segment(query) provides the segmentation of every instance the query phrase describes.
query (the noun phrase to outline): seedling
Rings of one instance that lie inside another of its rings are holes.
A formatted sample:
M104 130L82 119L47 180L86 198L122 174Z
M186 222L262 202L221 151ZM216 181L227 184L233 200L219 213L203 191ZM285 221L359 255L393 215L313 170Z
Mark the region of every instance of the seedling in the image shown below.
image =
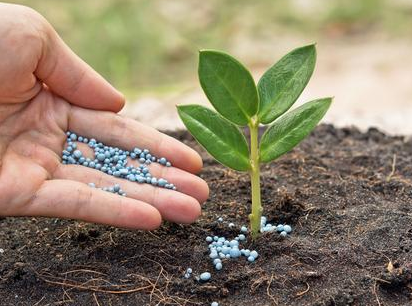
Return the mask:
M328 98L319 99L308 102L287 113L289 109L296 101L307 84L314 70L316 59L316 52L315 45L309 45L294 50L285 56L268 70L264 74L256 86L251 73L238 61L229 55L219 51L211 50L200 50L198 72L201 85L206 95L216 111L199 105L181 105L177 107L180 118L194 138L220 163L234 170L248 172L251 179L252 208L249 216L252 234L254 238L259 234L262 211L260 185L260 165L274 160L291 150L312 131L325 114L331 103L332 99ZM248 127L250 136L250 146L241 130L244 127ZM259 125L269 125L263 134L259 142Z

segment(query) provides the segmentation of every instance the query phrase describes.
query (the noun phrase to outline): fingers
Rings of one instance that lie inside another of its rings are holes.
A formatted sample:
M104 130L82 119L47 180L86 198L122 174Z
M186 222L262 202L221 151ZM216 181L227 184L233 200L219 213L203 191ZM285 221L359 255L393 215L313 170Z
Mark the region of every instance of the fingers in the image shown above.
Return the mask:
M180 223L192 223L200 216L200 206L198 201L192 197L179 192L163 188L159 188L148 184L141 184L123 179L116 178L100 171L85 167L76 165L62 165L54 174L55 178L73 180L85 183L95 183L97 187L111 187L116 184L119 184L122 190L126 192L127 196L153 205L160 213L163 219L173 222Z
M34 30L33 23L33 19L34 11L23 6L11 4L0 3L0 35L1 39L0 44L0 52L1 56L0 67L0 103L19 103L28 101L38 94L42 87L41 83L33 74L37 64L37 60L41 51L41 42L37 31Z
M104 224L120 227L135 229L152 230L160 226L161 220L161 216L157 209L150 205L140 201L106 192L95 188L91 188L85 184L68 180L49 180L44 183L33 198L32 201L24 212L25 216L41 216L77 219L89 222Z
M69 118L69 130L76 132L87 137L93 137L106 144L112 146L117 146L127 150L131 150L135 147L150 149L151 153L158 157L165 157L176 167L192 173L196 173L200 171L202 167L202 162L201 158L197 152L175 139L156 130L131 119L122 117L119 115L108 112L99 112L80 108L73 106Z
M173 183L177 188L177 190L181 192L191 196L197 199L201 203L205 202L209 195L209 188L207 184L204 180L197 176L185 171L175 167L164 167L158 164L154 163L148 166L153 176L165 178L169 182Z
M112 86L101 76L82 60L67 46L48 22L43 18L39 16L41 20L40 32L43 37L42 51L34 74L40 79L56 94L64 98L69 102L76 105L87 108L119 112L125 104L123 95Z

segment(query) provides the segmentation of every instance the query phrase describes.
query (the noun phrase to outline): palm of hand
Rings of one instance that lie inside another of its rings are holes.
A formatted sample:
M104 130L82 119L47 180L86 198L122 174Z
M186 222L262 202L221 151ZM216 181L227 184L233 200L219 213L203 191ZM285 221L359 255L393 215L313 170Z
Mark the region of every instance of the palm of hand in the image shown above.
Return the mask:
M168 220L179 222L192 222L200 213L199 202L206 200L208 192L207 187L201 179L189 173L196 171L199 166L195 155L183 145L171 138L129 119L123 118L110 112L96 111L73 106L62 99L55 96L45 88L33 99L25 103L0 105L0 154L1 158L0 189L2 196L0 200L0 211L2 215L14 215L49 216L73 218L125 227L149 229L157 227L162 217ZM164 153L177 167L167 168L154 165L150 168L156 175L163 176L176 185L181 192L177 192L138 184L115 178L93 169L75 165L62 165L60 156L64 146L68 128L89 137L101 138L104 142L128 149L138 145L142 147L146 146L156 153ZM103 186L108 186L118 182L131 198L126 198L88 187L86 182L95 182ZM173 156L168 157L168 151L174 152Z
M29 102L14 104L0 104L1 115L0 128L0 162L1 166L0 179L0 187L2 196L0 200L0 210L3 215L24 215L36 214L35 204L38 193L47 180L52 179L54 174L60 163L59 155L64 143L64 131L67 122L69 106L63 102L53 103L52 95L45 91Z

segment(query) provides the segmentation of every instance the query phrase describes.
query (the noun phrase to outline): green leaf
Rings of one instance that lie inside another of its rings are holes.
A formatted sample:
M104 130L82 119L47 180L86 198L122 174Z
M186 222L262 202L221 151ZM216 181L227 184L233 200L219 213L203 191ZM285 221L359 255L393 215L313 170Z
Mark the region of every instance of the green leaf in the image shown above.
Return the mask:
M181 119L189 131L194 137L217 161L230 168L240 171L247 171L250 167L248 146L244 136L237 126L227 120L214 111L199 105L183 105L177 106L179 115Z
M260 100L259 117L261 123L268 124L286 112L296 101L306 86L314 70L316 59L316 50L315 45L309 45L294 50L286 55L266 72L259 81L258 88Z
M198 72L201 85L207 97L216 110L224 117L234 123L241 126L247 125L251 117L257 113L259 101L256 86L250 72L239 62L234 58L227 54L218 51L210 50L202 50L199 55L199 65Z
M325 114L333 100L330 98L324 98L305 103L305 104L289 112L273 123L265 132L262 137L260 144L260 162L269 162L279 157L289 151L307 136L315 127Z

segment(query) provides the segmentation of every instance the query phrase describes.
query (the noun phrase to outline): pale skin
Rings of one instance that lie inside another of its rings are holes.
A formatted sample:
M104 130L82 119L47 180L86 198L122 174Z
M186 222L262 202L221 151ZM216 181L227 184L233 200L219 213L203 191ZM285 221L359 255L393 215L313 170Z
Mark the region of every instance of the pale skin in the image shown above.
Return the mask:
M26 7L0 3L0 104L0 216L42 216L74 219L126 228L151 230L160 226L162 219L179 223L190 223L196 220L200 214L200 204L206 200L209 192L207 184L195 174L201 170L202 164L201 158L195 151L176 140L136 121L116 114L124 105L124 97L88 65L73 53L44 18L32 9ZM170 168L154 164L149 167L154 176L163 177L176 185L178 192L119 179L90 168L74 165L62 165L61 154L65 144L67 129L89 138L95 138L106 144L129 150L135 147L147 148L157 156L164 156L174 165ZM87 186L91 181L102 187L119 183L127 195L127 198Z

